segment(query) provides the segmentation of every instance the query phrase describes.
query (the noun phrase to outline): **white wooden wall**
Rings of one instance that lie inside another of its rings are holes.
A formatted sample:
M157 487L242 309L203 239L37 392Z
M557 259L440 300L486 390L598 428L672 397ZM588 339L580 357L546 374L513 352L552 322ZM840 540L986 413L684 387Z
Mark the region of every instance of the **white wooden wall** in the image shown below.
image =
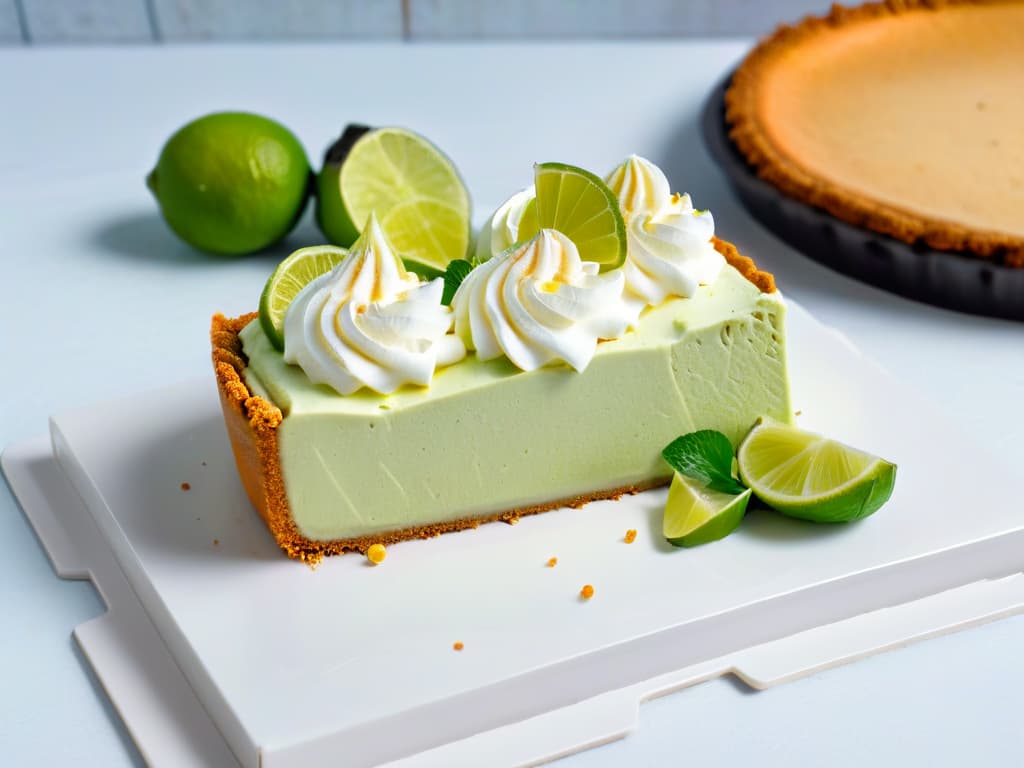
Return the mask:
M755 36L766 34L779 23L827 11L828 0L0 0L0 45L106 43L130 43L223 40L409 39L413 40Z

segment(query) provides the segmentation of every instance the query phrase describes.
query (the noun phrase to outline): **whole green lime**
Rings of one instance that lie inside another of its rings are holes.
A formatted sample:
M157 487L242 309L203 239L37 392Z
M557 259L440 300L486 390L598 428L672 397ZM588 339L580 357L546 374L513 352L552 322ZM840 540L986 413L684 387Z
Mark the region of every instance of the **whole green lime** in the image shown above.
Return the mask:
M304 149L294 134L278 122L256 114L237 112L222 112L207 115L188 123L171 136L162 149L156 167L147 178L147 184L158 201L164 218L175 233L194 247L213 253L235 255L258 251L283 238L297 223L309 198L311 169Z

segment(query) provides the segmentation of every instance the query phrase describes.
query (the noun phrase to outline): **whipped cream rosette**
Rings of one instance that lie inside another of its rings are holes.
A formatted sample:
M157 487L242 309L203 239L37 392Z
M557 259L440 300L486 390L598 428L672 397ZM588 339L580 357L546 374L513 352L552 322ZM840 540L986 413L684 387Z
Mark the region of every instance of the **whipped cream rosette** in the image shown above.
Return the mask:
M622 335L630 323L630 314L622 298L625 277L619 269L599 275L599 264L581 261L577 248L565 235L553 230L543 229L528 242L509 249L474 269L461 285L453 300L456 332L482 361L505 356L521 370L530 371L555 361L563 361L578 371L584 370L592 359L599 339L613 339Z
M605 177L605 182L619 200L623 216L628 218L638 215L651 215L665 208L670 202L672 196L670 185L664 173L653 163L636 155L631 155Z
M475 256L477 262L481 263L502 252L520 240L519 232L535 231L538 226L536 212L534 185L530 186L516 193L498 207L481 231L477 241Z
M714 223L710 211L696 211L688 195L671 194L668 181L661 169L646 159L633 154L609 174L605 181L618 198L627 226L627 258L624 266L627 302L638 311L649 305L658 305L670 296L691 297L700 285L714 283L725 264L724 257L713 247Z
M437 367L451 364L465 356L465 347L459 337L449 333L453 323L452 310L442 305L443 279L424 282L406 269L390 246L372 213L367 226L345 259L334 270L305 286L288 308L284 322L285 362L299 365L313 382L326 384L345 396L365 387L386 395L407 384L428 386Z
M692 296L700 285L713 284L725 264L724 257L713 247L714 221L710 211L695 211L688 195L674 195L669 204L656 215L636 215L627 220L627 259L622 269L625 273L627 294L643 301L645 305L657 305L672 295L684 297Z

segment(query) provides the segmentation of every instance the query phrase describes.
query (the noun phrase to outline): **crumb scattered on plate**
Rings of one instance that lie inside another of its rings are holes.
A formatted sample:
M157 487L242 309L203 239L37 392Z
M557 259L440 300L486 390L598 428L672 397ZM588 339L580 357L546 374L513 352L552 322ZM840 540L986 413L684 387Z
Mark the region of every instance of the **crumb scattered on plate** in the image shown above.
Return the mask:
M557 557L552 557L547 561L546 565L547 567L552 568L556 565L558 561Z
M580 591L580 595L583 599L588 600L592 598L594 594L594 587L589 584L585 584Z
M462 651L464 648L464 644L460 641L456 641L453 645L453 649L456 651Z
M180 486L183 491L189 491L191 487L191 485L187 482L183 482Z
M630 544L634 542L638 532L634 529L629 529L625 534L624 539L624 543Z

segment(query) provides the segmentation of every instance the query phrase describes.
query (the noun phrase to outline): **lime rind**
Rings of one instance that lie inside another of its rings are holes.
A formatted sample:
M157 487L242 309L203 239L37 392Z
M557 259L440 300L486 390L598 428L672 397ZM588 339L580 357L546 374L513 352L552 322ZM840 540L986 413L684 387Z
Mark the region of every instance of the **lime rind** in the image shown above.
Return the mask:
M294 252L282 261L267 280L260 298L258 315L262 329L274 347L280 351L284 350L283 322L288 306L307 284L318 277L329 272L344 260L348 250L337 246L324 245L303 248Z
M895 485L896 466L890 462L839 442L762 417L742 442L737 455L740 478L762 502L785 515L818 522L842 522L860 519L878 510L890 497Z
M342 202L340 182L340 164L328 163L323 167L316 180L316 196L315 207L318 226L328 240L339 246L349 247L358 238L359 230L346 211Z
M557 162L535 164L536 213L537 227L555 229L568 237L577 247L583 260L599 263L602 272L621 266L625 262L627 245L625 224L618 199L603 180L585 169ZM517 239L522 240L531 234L520 231Z

